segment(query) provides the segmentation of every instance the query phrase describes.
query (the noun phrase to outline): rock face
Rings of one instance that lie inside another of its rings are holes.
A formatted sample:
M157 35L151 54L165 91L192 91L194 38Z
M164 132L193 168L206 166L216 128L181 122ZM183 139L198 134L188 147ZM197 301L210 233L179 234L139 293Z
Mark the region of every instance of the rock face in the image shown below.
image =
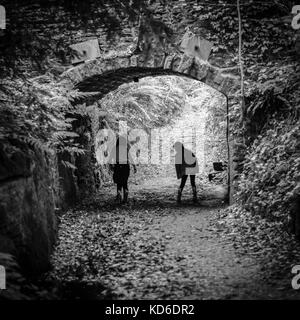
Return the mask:
M35 153L32 160L20 161L13 162L15 171L7 171L4 175L4 167L5 161L1 161L0 169L3 173L0 177L0 252L7 252L15 255L23 269L29 273L37 273L46 270L49 266L49 259L56 236L57 222L55 210L59 198L58 189L58 180L56 176L56 159L50 155L46 157L40 153Z

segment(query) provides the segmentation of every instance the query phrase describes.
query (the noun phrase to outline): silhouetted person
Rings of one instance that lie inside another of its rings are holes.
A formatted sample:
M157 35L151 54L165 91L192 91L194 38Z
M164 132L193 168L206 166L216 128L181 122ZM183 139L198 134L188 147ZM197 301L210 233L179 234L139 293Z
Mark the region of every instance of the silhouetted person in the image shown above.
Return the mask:
M117 202L121 204L122 198L122 188L123 190L123 201L125 204L128 200L128 180L130 173L130 163L132 164L134 169L134 173L136 173L136 167L133 163L132 159L129 152L130 148L130 144L128 143L126 137L120 136L117 140L114 148L112 149L110 157L110 163L113 164L113 180L117 185Z
M179 179L181 179L181 183L178 189L177 200L178 203L181 203L181 198L182 192L186 182L188 175L190 175L190 180L192 188L193 194L193 202L196 203L197 201L197 193L195 181L195 175L199 172L199 168L198 164L197 159L193 152L185 148L181 142L177 142L173 145L176 152L175 157L175 165L177 177Z

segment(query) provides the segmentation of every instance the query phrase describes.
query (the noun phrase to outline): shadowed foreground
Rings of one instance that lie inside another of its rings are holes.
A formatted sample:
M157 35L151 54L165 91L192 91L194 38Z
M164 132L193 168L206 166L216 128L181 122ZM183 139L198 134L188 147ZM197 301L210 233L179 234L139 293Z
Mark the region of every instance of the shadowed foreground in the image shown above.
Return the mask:
M190 186L186 186L182 205L177 206L174 200L174 185L165 181L147 181L141 186L131 186L131 204L118 206L114 204L115 190L110 187L104 188L99 196L101 200L88 203L83 207L71 211L62 217L59 235L59 242L53 257L54 268L49 277L65 284L65 294L67 298L102 299L108 298L119 299L266 299L297 298L297 292L291 289L290 283L268 282L256 255L245 252L241 254L237 244L228 235L217 229L219 213L222 207L204 206L208 202L202 201L196 205L192 205Z

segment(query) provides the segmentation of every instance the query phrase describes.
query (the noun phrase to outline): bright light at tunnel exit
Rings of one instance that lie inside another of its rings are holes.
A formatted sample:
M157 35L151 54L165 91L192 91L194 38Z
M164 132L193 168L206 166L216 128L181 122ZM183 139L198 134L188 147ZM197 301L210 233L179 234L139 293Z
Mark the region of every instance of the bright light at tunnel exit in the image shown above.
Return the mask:
M178 163L178 160L175 160L175 152L174 145L177 141L182 143L184 147L194 152L198 159L204 152L204 142L201 138L204 133L205 127L193 122L189 128L159 128L153 129L147 132L142 129L128 129L127 121L119 121L119 129L117 133L110 129L103 129L98 132L96 139L96 155L97 161L100 165L107 164L116 164L116 144L118 137L124 137L124 148L120 147L117 150L119 159L125 159L124 162L127 162L127 148L128 150L128 161L133 164L146 164L165 165ZM199 162L200 171L203 171L203 161ZM124 157L124 151L126 154Z

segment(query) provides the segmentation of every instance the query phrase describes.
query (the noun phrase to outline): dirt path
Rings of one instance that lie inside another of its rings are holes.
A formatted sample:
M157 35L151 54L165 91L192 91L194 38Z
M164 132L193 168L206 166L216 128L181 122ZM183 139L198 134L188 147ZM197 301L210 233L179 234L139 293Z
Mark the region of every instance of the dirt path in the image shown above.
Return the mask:
M286 294L267 286L262 279L259 263L250 254L242 256L236 252L234 243L225 237L221 237L212 227L220 207L211 207L203 206L203 202L197 205L192 204L189 186L186 187L182 205L177 206L174 200L174 181L165 179L161 181L154 180L131 186L131 201L129 205L117 206L114 202L115 191L109 187L103 188L98 200L82 208L68 213L62 219L59 235L60 241L53 258L54 269L52 276L61 281L79 282L89 288L85 293L77 291L71 295L101 299L108 297L116 299L265 299L286 297ZM94 292L86 294L89 290Z

